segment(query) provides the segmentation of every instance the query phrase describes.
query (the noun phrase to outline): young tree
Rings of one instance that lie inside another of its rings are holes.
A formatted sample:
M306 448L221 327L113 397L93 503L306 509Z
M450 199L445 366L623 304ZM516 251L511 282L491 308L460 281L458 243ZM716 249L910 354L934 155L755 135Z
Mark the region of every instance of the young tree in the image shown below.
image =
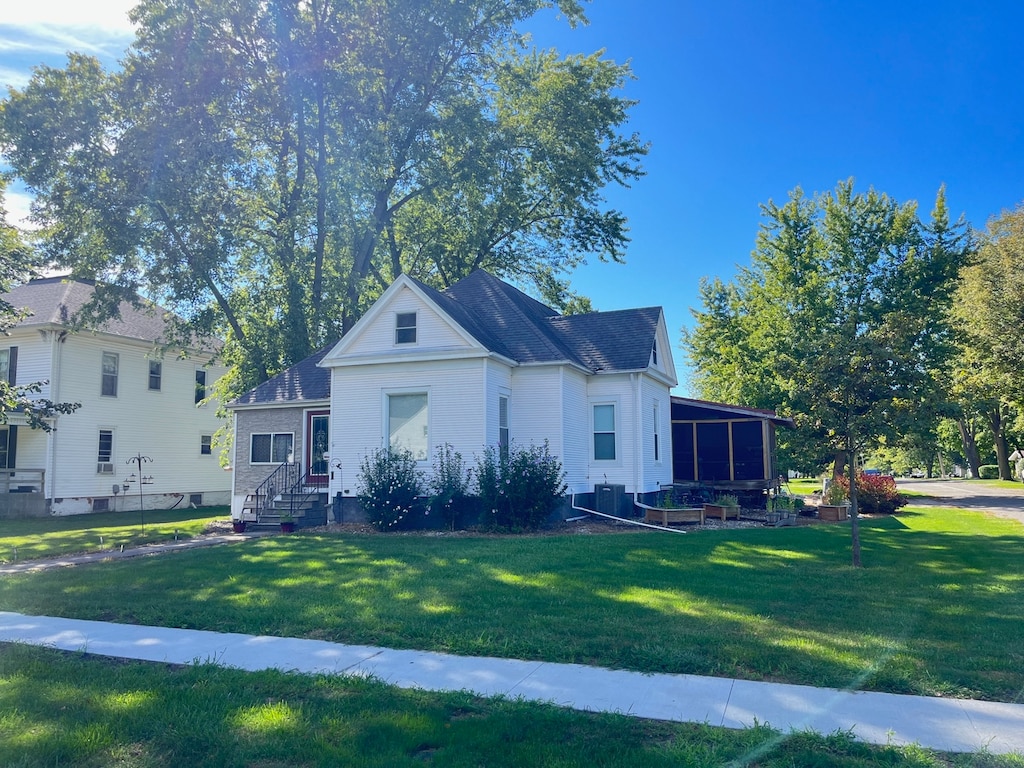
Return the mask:
M723 369L743 378L749 391L770 385L774 403L747 403L777 408L793 416L804 438L833 452L837 472L848 472L852 507L852 560L860 566L855 457L886 438L891 444L908 431L915 410L936 392L935 376L950 352L947 313L957 272L969 245L962 221L950 229L945 210L944 190L940 190L930 224L919 222L915 203L900 204L879 192L855 193L852 180L840 183L833 192L808 200L798 188L782 207L770 202L762 207L763 220L750 266L739 273L734 290L712 293L713 298L731 294L732 310L726 315L716 303L695 314L698 328L684 337L692 361L715 382ZM730 331L723 351L716 348L714 339L725 317Z
M0 151L37 196L34 214L46 235L47 254L82 276L100 279L125 299L142 290L189 321L181 331L223 334L240 389L253 385L346 331L376 296L402 271L443 288L480 266L522 282L563 274L589 255L620 261L628 238L623 214L606 207L601 191L639 177L646 146L623 130L631 102L616 94L631 76L629 68L596 55L567 57L527 50L515 27L543 7L557 6L571 25L586 21L577 0L491 0L396 2L385 0L196 0L143 0L133 13L139 32L119 71L107 73L91 58L73 54L65 70L39 69L26 89L13 91L0 110Z

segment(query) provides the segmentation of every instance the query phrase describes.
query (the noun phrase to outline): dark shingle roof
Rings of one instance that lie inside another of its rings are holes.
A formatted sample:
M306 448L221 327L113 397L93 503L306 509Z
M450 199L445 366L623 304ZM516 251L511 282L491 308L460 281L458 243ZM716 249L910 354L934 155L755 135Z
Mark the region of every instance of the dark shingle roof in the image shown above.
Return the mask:
M70 325L79 311L92 299L95 289L93 283L59 277L34 280L14 288L2 297L16 308L28 310L32 314L19 322L17 326L28 326L44 324ZM167 325L163 317L165 311L154 305L146 308L135 308L126 302L121 305L119 317L110 319L98 326L96 330L127 337L151 341L162 339Z
M440 294L464 308L484 330L479 336L470 325L463 325L487 348L522 363L565 362L575 363L593 372L630 371L646 369L649 364L661 311L658 307L564 316L482 270L478 270Z
M415 280L419 289L488 350L522 364L541 363L573 363L593 373L644 370L648 368L662 310L657 307L565 316L482 270L477 270L443 292ZM328 347L241 396L233 403L237 405L282 403L291 400L328 399L330 394L329 370L316 366L328 351Z
M69 326L75 321L77 313L92 299L96 288L93 283L66 277L54 277L34 280L14 288L1 296L16 309L24 309L32 312L30 316L18 322L15 327L22 327L51 324ZM114 335L160 344L167 343L171 314L165 309L153 303L142 300L142 305L137 307L125 301L120 304L118 317L111 318L90 329ZM211 339L197 340L196 345L209 349L219 345L218 341Z
M303 360L238 397L230 405L246 405L284 403L294 401L328 400L330 396L330 383L331 373L329 369L318 367L318 362L334 347L332 343Z

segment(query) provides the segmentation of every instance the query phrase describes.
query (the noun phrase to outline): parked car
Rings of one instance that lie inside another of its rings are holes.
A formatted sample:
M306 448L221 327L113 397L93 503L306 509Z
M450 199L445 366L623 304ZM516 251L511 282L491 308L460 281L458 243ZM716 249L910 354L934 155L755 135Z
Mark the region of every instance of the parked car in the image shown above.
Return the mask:
M925 478L925 474L924 470L920 469L913 469L910 474L911 478Z

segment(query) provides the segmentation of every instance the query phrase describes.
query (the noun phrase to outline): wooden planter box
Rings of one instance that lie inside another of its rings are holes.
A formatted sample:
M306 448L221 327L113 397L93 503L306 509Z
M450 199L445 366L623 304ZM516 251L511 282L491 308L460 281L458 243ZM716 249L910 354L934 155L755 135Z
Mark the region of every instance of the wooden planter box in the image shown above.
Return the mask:
M850 505L843 505L819 505L818 510L818 518L821 520L836 522L848 520Z
M697 522L703 525L705 521L705 510L701 508L647 508L645 512L644 522L659 524L667 527L670 523Z
M724 522L730 517L737 520L739 519L740 507L736 506L726 506L715 504L704 504L704 512L706 517L712 517L721 519Z

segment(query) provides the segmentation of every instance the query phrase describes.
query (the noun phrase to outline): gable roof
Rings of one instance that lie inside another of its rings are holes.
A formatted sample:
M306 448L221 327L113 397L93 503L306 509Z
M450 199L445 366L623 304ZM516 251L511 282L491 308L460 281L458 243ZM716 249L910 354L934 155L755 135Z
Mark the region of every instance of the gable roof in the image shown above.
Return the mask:
M592 373L647 371L663 314L660 307L653 307L565 316L483 270L476 271L443 291L404 275L396 283L407 284L449 317L488 351L521 364L570 363ZM330 396L330 371L318 364L338 345L330 345L239 397L228 407L281 404L292 401L327 400Z
M661 307L652 307L564 316L483 270L478 270L444 291L438 291L416 281L418 287L488 350L522 364L569 362L594 373L638 371L648 369L662 312Z
M14 288L1 297L18 310L28 310L32 315L19 321L13 327L32 327L42 325L71 326L80 310L92 299L95 292L95 283L67 277L53 277L33 280ZM142 306L133 306L130 302L122 301L119 307L119 316L108 319L88 330L159 344L168 343L172 313L154 303L140 299ZM196 345L209 350L220 345L216 339L206 338L196 340Z
M294 401L330 400L330 370L318 366L322 358L333 348L334 344L330 344L245 393L229 403L228 407L255 405L283 404Z

